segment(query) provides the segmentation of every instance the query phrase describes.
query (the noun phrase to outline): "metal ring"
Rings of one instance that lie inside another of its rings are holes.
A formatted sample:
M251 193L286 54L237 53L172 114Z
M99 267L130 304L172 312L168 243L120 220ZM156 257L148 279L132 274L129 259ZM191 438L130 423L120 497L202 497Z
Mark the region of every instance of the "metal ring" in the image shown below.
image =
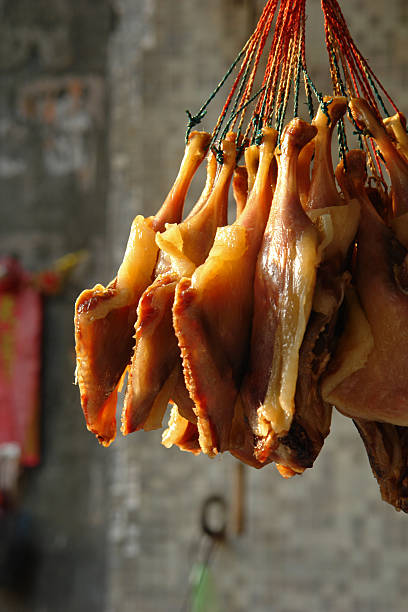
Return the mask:
M203 503L201 513L201 525L203 532L212 538L217 539L223 539L225 536L227 524L227 511L225 499L219 495L211 495ZM213 516L214 510L216 513L216 521L213 521Z

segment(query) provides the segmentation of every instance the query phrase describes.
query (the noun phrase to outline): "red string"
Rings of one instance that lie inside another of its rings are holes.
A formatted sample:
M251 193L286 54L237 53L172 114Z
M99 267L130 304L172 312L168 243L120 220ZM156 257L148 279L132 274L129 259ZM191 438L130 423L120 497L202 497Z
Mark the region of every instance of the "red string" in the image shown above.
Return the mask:
M220 115L214 133L216 133L227 114L234 96L238 93L240 99L234 102L234 116L230 118L233 126L239 121L239 132L244 121L247 105L251 98L258 70L276 16L276 18L261 87L262 92L257 99L253 115L268 121L286 107L291 83L296 81L300 59L303 69L307 69L305 44L306 14L306 0L268 0L254 31L244 48L244 58ZM323 12L326 43L334 88L339 92L339 81L342 77L339 71L342 67L349 94L366 98L380 118L379 101L382 103L379 92L381 90L397 113L398 108L380 82L355 44L337 0L320 0ZM261 125L261 123L249 122L246 136L255 129L254 124ZM378 156L374 150L373 157L377 161Z
M229 107L232 99L245 72L253 57L254 52L265 29L265 24L269 22L272 24L273 17L279 0L268 0L256 27L254 32L247 43L248 48L245 54L243 62L222 110L217 122L214 132L215 132L227 113Z
M346 60L350 76L352 80L356 95L361 95L367 99L381 117L376 98L374 94L372 85L368 77L367 72L377 84L397 113L399 110L388 93L376 76L355 44L352 38L344 17L337 0L322 0L322 7L325 20L326 42L330 54L328 35L328 30L331 33L343 55Z

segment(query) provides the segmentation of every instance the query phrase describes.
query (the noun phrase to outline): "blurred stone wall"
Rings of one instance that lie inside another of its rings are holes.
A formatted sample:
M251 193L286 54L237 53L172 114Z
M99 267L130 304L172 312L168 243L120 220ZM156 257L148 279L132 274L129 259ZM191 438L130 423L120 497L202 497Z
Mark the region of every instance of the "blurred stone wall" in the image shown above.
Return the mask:
M17 254L28 271L35 272L50 267L57 258L78 249L88 249L89 259L77 271L60 296L45 299L42 389L41 399L43 456L41 466L26 474L22 482L21 499L15 522L15 545L21 546L13 557L19 568L14 576L16 595L0 592L0 611L7 612L18 610L44 612L101 610L105 599L105 472L109 458L87 434L79 407L78 390L74 387L73 304L80 289L107 275L106 222L108 172L107 147L108 100L106 82L107 46L112 20L110 3L106 0L0 0L0 252Z
M264 4L258 0L0 0L0 250L18 253L28 269L36 270L68 251L86 247L91 255L61 296L47 300L45 315L43 393L43 465L26 479L21 510L29 518L39 550L32 590L18 600L0 595L0 612L181 612L201 537L199 521L202 501L215 492L227 498L229 517L234 513L236 462L227 456L212 460L162 448L159 432L135 434L125 439L119 437L109 449L102 449L84 427L77 390L73 386L72 312L74 299L82 288L111 279L121 261L132 217L137 213L153 214L161 204L175 176L184 149L185 108L196 111L214 87L250 33ZM362 612L405 611L408 588L406 561L408 518L382 503L358 434L349 421L336 415L333 430L313 470L290 481L283 480L272 466L259 471L246 469L246 529L239 538L230 525L226 542L216 551L212 568L213 596L212 612L305 612ZM352 34L387 88L408 113L406 46L408 15L406 0L350 0L342 3ZM319 0L309 0L308 67L319 88L324 90L328 82ZM217 108L210 109L203 128L213 126ZM192 202L201 189L195 180L189 197Z

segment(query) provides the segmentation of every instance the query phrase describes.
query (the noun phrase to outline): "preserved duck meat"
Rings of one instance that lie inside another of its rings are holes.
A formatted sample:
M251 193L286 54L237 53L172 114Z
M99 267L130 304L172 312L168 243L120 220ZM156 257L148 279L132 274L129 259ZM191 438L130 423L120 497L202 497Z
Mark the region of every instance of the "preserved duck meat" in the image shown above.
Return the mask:
M257 460L266 461L277 446L277 436L281 437L288 433L293 419L299 353L312 305L319 255L318 251L319 239L318 231L301 206L298 193L297 178L298 157L301 150L316 134L316 128L298 119L294 119L286 127L282 137L281 151L278 157L278 178L271 209L257 263L254 286L254 309L250 359L247 372L240 394L244 412L256 437L255 455Z
M168 425L162 436L162 443L167 449L175 445L183 451L187 451L196 454L200 454L201 450L199 442L199 435L197 425L184 418L180 413L177 405L173 405L171 411Z
M406 147L408 139L405 129L405 117L399 112L393 117L383 120L389 131L392 127L398 146L398 151L388 136L383 126L365 100L356 99L351 101L350 106L354 117L359 126L365 128L374 138L384 158L391 181L391 192L392 206L388 206L387 220L396 237L404 247L408 250L408 160L404 156L408 151ZM387 207L387 198L383 195L383 208ZM372 193L372 189L367 193Z
M80 391L82 406L88 429L94 433L102 444L109 445L116 436L116 406L118 387L130 360L134 343L134 326L137 316L137 307L141 294L151 282L156 261L158 248L155 242L155 232L164 230L165 223L171 223L180 221L187 191L193 176L205 156L210 140L210 135L206 133L192 132L188 141L178 176L162 207L154 217L145 218L139 215L134 219L124 258L116 277L106 288L100 284L81 293L76 302L75 311L75 332L77 363L76 376Z
M312 139L300 152L298 160L298 173L297 177L299 198L303 207L306 207L309 197L309 193L311 182L310 168L312 159L314 155L315 145L314 139Z
M161 248L156 269L161 272L140 298L136 326L135 347L130 367L127 390L122 418L122 431L125 435L142 428L149 430L161 427L163 416L172 393L181 372L180 361L180 353L172 322L172 309L176 285L181 277L191 277L196 267L205 261L212 245L217 227L227 224L228 194L236 159L236 136L231 132L222 144L223 162L215 179L214 155L210 153L207 182L202 196L186 220L179 224L168 224L165 232L156 234L156 243Z
M386 423L355 419L354 422L364 443L373 473L378 482L383 500L392 505L397 509L408 513L408 427L401 427Z
M389 195L385 189L385 186L378 181L376 186L368 184L365 188L366 192L371 202L378 213L381 217L386 223L389 218L392 207L391 199Z
M389 135L390 135L395 139L398 151L408 159L408 135L406 129L406 119L402 113L399 112L394 115L383 120L383 122Z
M322 394L325 400L333 404L344 414L351 417L373 421L381 421L402 426L408 425L408 330L406 324L408 313L408 296L407 251L374 209L364 188L366 179L365 154L360 151L352 151L347 156L347 173L343 173L343 179L352 195L360 200L361 216L357 239L357 250L353 271L356 295L351 292L347 297L347 315L345 329L339 341L339 345L322 385Z
M407 478L408 459L407 452L408 428L373 420L355 418L354 422L364 443L373 472L379 484L382 498L396 508L408 512L408 499ZM378 203L379 196L375 201L372 196L373 189L365 188L377 211L387 209L387 214L381 216L389 221L390 225L402 244L408 248L407 218L408 206L407 196L408 192L408 175L406 167L391 142L385 138L381 124L364 103L355 101L353 106L357 119L364 120L363 126L375 137L378 145L387 162L387 167L392 183L392 194L394 201L398 199L397 205L387 207L387 201ZM396 140L400 153L404 153L406 134L402 127L401 118L398 114L391 118L384 120L388 133L392 132ZM371 335L371 342L361 343L365 350L360 358L363 365L367 362L369 350L375 351L374 335ZM399 277L406 274L406 266L398 266L399 270L396 275L395 279L399 285L408 286L408 282ZM349 305L349 310L355 313L360 306L354 296L354 307ZM388 237L391 244L394 238ZM378 379L378 385L383 384Z
M378 119L373 110L365 100L361 99L352 99L350 102L350 109L355 120L359 128L363 129L373 137L385 161L387 170L391 180L392 212L390 211L392 218L399 217L408 213L408 160L397 150L387 132L382 122ZM407 227L408 225L408 214L407 216Z
M105 288L101 284L80 294L76 308L77 375L87 426L107 446L115 436L116 395L125 373L129 372L121 429L123 433L160 428L169 404L171 408L162 437L163 446L213 456L226 450L248 465L259 469L273 462L286 479L312 466L329 432L333 406L355 421L385 501L408 513L408 329L408 139L405 119L354 44L336 0L322 1L325 35L333 91L349 97L321 97L309 73L305 48L306 1L269 0L254 31L222 79L195 115L188 111L187 148L178 178L163 207L153 218L135 218L124 260L115 279ZM210 144L206 183L200 198L186 219L182 221L183 203L190 180ZM192 132L230 76L233 82L211 136ZM373 106L357 97L348 103L361 146L369 155L370 178L367 182L364 153L354 151L349 154L343 117L350 97L364 94ZM295 118L304 101L313 116L313 95L318 99L319 110L311 125L296 118L284 127L292 107ZM343 161L334 175L331 155L333 131L338 126L338 150ZM231 184L237 212L233 223L228 224L228 191ZM397 114L382 121L386 100ZM383 179L382 162L390 175L391 189ZM276 150L277 132L267 127L275 122L279 129L280 145ZM245 165L234 167L243 153Z
M272 196L269 173L276 141L276 132L268 127L263 132L258 171L245 208L237 220L230 226L218 229L213 246L205 263L196 269L191 278L183 278L177 287L173 313L173 321L182 356L185 381L194 405L198 428L200 445L204 453L211 455L230 449L230 436L235 400L244 370L248 348L253 298L253 279L256 260L269 211Z
M255 182L259 164L259 160L260 156L259 146L253 145L245 149L245 164L247 171L248 179L248 183L247 194L249 195L251 192Z
M237 166L234 172L232 184L233 188L233 193L236 205L236 217L238 217L246 205L248 193L248 174L247 170L245 166Z
M357 200L345 201L339 195L335 184L331 156L332 133L337 122L343 115L347 107L346 98L325 98L329 117L320 108L312 124L318 129L315 138L303 148L299 156L297 169L298 175L303 172L304 200L307 213L319 231L319 260L312 308L299 352L298 373L296 385L294 415L288 432L275 441L272 455L282 475L288 477L312 466L330 429L331 409L320 397L319 378L327 365L335 340L334 335L338 312L343 299L344 289L349 279L349 273L345 270L346 256L357 229L359 214L359 206ZM307 181L308 170L307 165L313 152L315 156L312 179ZM266 457L264 452L259 456Z

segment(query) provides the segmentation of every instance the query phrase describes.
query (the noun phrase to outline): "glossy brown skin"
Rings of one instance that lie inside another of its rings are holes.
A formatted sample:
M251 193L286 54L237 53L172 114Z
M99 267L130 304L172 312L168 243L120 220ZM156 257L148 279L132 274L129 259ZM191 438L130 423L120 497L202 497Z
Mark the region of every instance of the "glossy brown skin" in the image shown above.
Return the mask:
M236 217L238 218L241 213L245 207L247 201L248 193L248 174L247 170L245 166L238 166L234 172L233 180L232 184L234 197L236 204Z
M177 405L173 405L170 415L168 427L163 433L162 438L162 443L165 447L169 448L174 445L178 447L180 450L190 452L196 455L200 454L201 450L199 442L199 434L197 425L186 420L180 413Z
M133 337L134 324L138 303L138 299L135 303L111 310L104 319L98 319L91 325L78 325L76 332L76 342L81 344L88 355L88 365L93 379L101 382L97 389L93 388L90 392L83 390L81 394L82 409L88 422L90 421L90 412L97 412L96 419L91 430L96 434L100 442L107 445L114 439L116 432L116 421L112 417L116 413L117 391L118 384L129 361L134 342ZM96 344L107 347L112 346L117 347L115 351L111 351L109 359L104 351L94 349ZM77 312L77 318L82 315L81 305Z
M184 376L194 407L200 434L200 442L203 452L211 455L230 449L230 434L235 400L245 365L249 336L252 307L252 287L255 264L271 201L271 189L269 181L269 170L276 140L276 132L268 130L265 134L263 143L260 148L260 159L257 177L245 207L237 221L217 235L213 248L205 264L197 269L191 279L183 279L177 287L173 315L173 320L183 359Z
M171 272L167 274L161 274L143 294L140 300L136 325L135 348L129 371L128 383L122 420L122 433L126 435L144 427L151 411L155 398L169 377L179 356L179 350L172 326L172 308L175 289L179 279L177 275Z
M272 435L261 436L258 431L259 414L258 407L269 401L267 397L273 369L281 358L279 348L276 343L276 334L280 333L282 316L296 307L292 301L293 296L292 271L296 261L291 257L297 241L306 236L317 247L317 232L300 204L297 187L297 167L299 151L317 134L315 128L297 119L292 121L287 127L282 138L278 180L270 214L257 262L254 286L254 309L250 359L247 373L240 392L245 414L258 439L254 456L260 461L267 461L276 446L276 437ZM316 272L311 271L312 278Z
M248 180L248 186L247 190L248 194L251 192L255 182L258 169L259 165L259 159L260 153L259 146L255 145L251 145L245 149L245 165L247 170Z
M398 510L408 513L408 427L401 427L385 423L356 419L354 422L364 443L373 473L378 482L383 500L393 506Z
M161 421L170 398L174 399L170 382L167 386L166 397L161 398L160 406L154 405L155 399L166 383L174 369L180 362L180 354L172 322L172 309L175 291L181 272L173 268L169 254L162 248L159 256L160 266L156 266L156 272L159 268L161 273L141 297L136 325L135 347L130 369L122 419L122 431L125 435L142 428L157 428L161 426ZM182 252L188 258L192 274L194 267L204 262L212 245L217 226L227 224L228 191L235 164L236 153L235 134L230 134L223 143L224 163L219 169L217 178L212 176L214 169L211 157L209 161L208 172L209 177L202 196L187 219L177 226L183 242ZM148 419L153 408L157 412L153 417L153 423ZM187 275L188 265L184 269ZM173 376L174 384L178 380Z
M386 223L390 215L390 211L392 210L392 206L391 199L382 186L373 186L369 185L365 188L368 197L373 205L377 212Z
M369 418L370 406L366 406L367 410L367 418L353 418L354 422L365 446L373 473L378 482L383 500L392 505L398 510L408 512L408 427L395 425L374 420ZM383 262L376 260L374 255L373 267L381 266L382 273L376 278L372 278L380 303L389 299L391 303L395 301L395 278L402 269L398 265L404 254L402 246L397 244L391 233L380 220L366 202L363 214L366 220L364 226L365 230L360 237L360 242L365 240L369 242L371 233L372 247L375 251L382 245L378 256L385 258ZM381 372L375 364L380 360L374 353L384 350L384 342L380 341L382 347L376 346L366 368L373 367L379 377L376 390L374 382L366 369L356 372L355 377L359 377L363 386L370 385L379 393L384 380L393 385L393 378L388 366ZM394 359L400 360L399 349L399 341L397 341L390 357L390 365ZM365 284L362 282L362 303L370 299L370 294L365 295ZM373 331L382 324L378 319L375 324L371 323ZM408 281L401 280L396 283L408 287ZM399 301L401 291L397 289L397 301ZM367 247L359 250L362 257ZM390 214L382 214L383 219L389 218ZM358 257L356 263L359 267L360 261ZM358 163L357 153L355 153L356 163ZM352 190L354 186L349 184L349 189ZM393 316L391 307L389 317ZM377 317L382 314L380 308ZM402 314L394 313L398 318ZM370 203L374 202L371 194ZM396 257L396 261L393 265L392 260ZM373 227L370 232L370 221ZM363 270L360 264L360 275ZM361 193L361 179L359 189ZM390 275L390 266L393 270ZM372 409L376 410L375 403ZM379 245L375 242L377 237Z
M383 122L386 128L388 134L395 140L397 148L402 155L408 160L408 135L406 129L406 118L402 113L398 112L394 116L384 119Z
M333 132L340 118L342 118L347 108L347 98L339 97L330 98L325 96L324 101L328 103L327 110L329 117L324 113L320 107L317 114L312 123L317 129L317 133L313 141L314 145L314 159L311 184L306 205L306 210L326 208L325 207L343 203L339 195L335 182L331 152Z
M381 421L404 426L408 425L408 312L407 251L396 239L394 234L385 224L373 207L365 192L364 185L366 179L364 158L360 151L352 151L347 155L348 174L351 181L350 188L361 203L361 218L357 239L357 254L355 259L354 276L355 285L364 314L369 324L373 340L373 348L367 358L365 364L337 385L331 392L327 393L327 400L333 403L343 413L354 418ZM345 356L336 356L329 368L335 371Z
M100 442L106 446L112 442L116 434L116 402L119 383L130 361L134 342L134 326L137 316L137 305L142 292L152 280L154 262L151 271L145 270L140 276L146 280L144 285L139 284L136 290L128 286L125 291L118 283L118 277L105 288L99 284L93 289L83 291L76 302L75 317L75 331L77 358L77 374L81 397L81 401L88 429L95 433ZM193 132L190 136L177 180L156 216L143 221L145 233L163 230L165 223L180 221L187 191L193 176L205 156L210 140L210 134ZM150 245L149 260L154 261L155 253ZM143 260L139 266L148 265ZM103 316L98 315L102 308Z
M300 152L298 160L298 190L301 203L303 207L306 207L309 198L309 194L311 183L311 164L314 153L315 147L314 139L312 139Z
M284 477L302 472L306 468L312 467L330 430L332 408L321 397L319 380L327 365L335 345L335 331L339 310L343 300L344 288L348 275L344 274L346 266L343 244L336 251L335 236L328 256L323 252L316 279L316 291L324 295L326 302L331 306L324 312L319 312L312 308L299 353L298 375L295 398L295 411L290 429L286 435L278 438L279 442L274 451L275 461L285 470ZM298 175L302 154L305 159L310 153L308 149L312 143L315 157L311 182L308 190L308 196L303 205L306 210L328 210L332 207L341 206L347 204L339 195L335 182L332 164L331 147L333 131L338 121L345 113L347 106L347 100L341 97L331 98L326 97L324 101L329 103L327 109L331 122L320 108L313 122L318 131L314 139L301 151L298 164Z
M397 220L395 224L396 235L404 246L408 247L407 233L402 226L398 227L398 220L408 212L408 179L407 164L403 161L408 159L408 139L405 129L405 118L399 114L384 120L388 136L375 114L365 101L355 101L352 106L353 113L361 128L366 128L375 139L386 162L392 185L392 207L383 194L374 194L372 188L367 189L368 196L385 222L393 218ZM383 500L392 505L398 510L408 511L408 427L404 427L372 420L365 419L353 419L364 443L374 475L378 482Z

